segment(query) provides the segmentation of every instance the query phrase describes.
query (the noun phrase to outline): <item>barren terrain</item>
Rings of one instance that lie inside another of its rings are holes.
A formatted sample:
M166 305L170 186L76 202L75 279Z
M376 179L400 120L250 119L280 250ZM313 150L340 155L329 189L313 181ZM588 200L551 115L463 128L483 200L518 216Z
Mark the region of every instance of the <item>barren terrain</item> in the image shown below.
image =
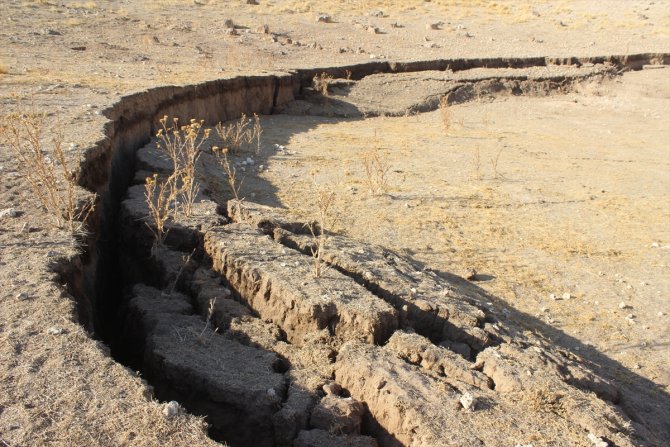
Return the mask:
M27 173L5 140L0 149L0 310L0 445L295 445L426 446L449 445L667 445L670 440L669 226L670 218L670 87L669 56L670 12L662 1L579 2L329 1L194 2L163 0L154 2L110 1L87 2L7 1L0 3L0 114L34 111L46 113L45 148L53 135L62 135L67 159L80 165L80 198L96 192L98 201L83 234L55 228L30 189ZM191 212L176 216L182 204L174 203L164 244L153 244L156 230L145 195L146 177L168 178L173 166L154 138L162 116L202 119L212 133L201 145L195 175L200 188ZM227 153L228 168L236 171L241 202L233 199L220 148L230 145L214 131L217 121L234 125L241 114L259 114L259 142Z

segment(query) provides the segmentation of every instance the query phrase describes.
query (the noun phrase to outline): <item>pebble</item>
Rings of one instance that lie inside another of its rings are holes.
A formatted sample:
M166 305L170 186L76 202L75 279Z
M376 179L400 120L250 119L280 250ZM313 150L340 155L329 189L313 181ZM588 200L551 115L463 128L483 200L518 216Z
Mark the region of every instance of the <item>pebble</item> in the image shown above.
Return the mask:
M324 14L319 14L316 19L317 22L326 23L331 23L332 19L330 15Z
M469 393L467 392L463 394L459 400L464 409L468 411L474 411L476 404L476 399Z
M338 395L342 392L341 386L336 383L333 382L325 384L322 388L323 390L326 395Z
M54 327L52 327L47 330L47 334L52 335L59 335L63 333L63 329Z
M571 294L566 292L562 295L562 299L566 300L570 300L572 297L572 295Z
M657 315L660 317L666 316L665 315L665 313L663 311L659 311Z
M19 215L18 211L14 208L10 207L5 209L0 210L0 218L10 217L11 218L17 217Z
M629 305L622 301L622 302L619 303L619 308L622 309L627 309L633 307Z
M171 402L166 403L163 409L163 414L168 418L177 416L180 412L180 406L178 402L174 401L169 401Z
M653 242L651 245L652 248L659 248L660 246L661 245L657 242Z
M22 292L16 295L16 299L20 301L24 301L30 298L30 296L29 294L25 292Z
M592 443L593 447L608 447L609 445L608 443L601 438L597 436L592 433L589 433L587 439Z

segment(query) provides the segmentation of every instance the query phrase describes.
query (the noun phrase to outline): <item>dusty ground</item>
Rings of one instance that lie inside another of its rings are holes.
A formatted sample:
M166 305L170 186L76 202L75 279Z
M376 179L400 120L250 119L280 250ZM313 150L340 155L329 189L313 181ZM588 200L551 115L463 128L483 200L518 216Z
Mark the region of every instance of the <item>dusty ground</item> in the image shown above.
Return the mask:
M620 80L561 97L483 100L450 108L450 125L445 132L438 112L406 118L380 118L342 122L323 118L267 117L266 144L286 144L293 156L271 158L262 180L277 190L273 202L308 212L309 174L318 162L318 178L327 184L337 177L339 196L350 203L340 228L364 239L411 251L415 257L440 270L459 273L472 266L487 280L478 284L528 316L527 322L561 345L583 344L625 381L645 381L668 388L668 195L668 75L666 69L626 75ZM262 2L257 7L233 2L49 2L7 1L0 4L0 99L3 113L17 108L14 92L49 114L70 141L83 148L99 138L104 117L98 112L125 94L155 85L189 83L240 73L359 62L383 57L390 60L499 56L581 56L668 51L670 16L663 2L620 1L605 5L594 2L501 2L496 4L447 1L404 3L402 8L391 2ZM104 350L73 320L73 302L54 282L48 267L53 256L74 250L67 236L49 227L36 205L9 152L0 150L1 208L15 207L20 215L2 218L0 233L0 276L3 286L0 320L0 443L8 445L127 445L202 444L208 442L198 431L199 421L186 417L164 420L159 403L147 403L139 378L104 355ZM390 187L387 195L371 196L353 150L372 140L389 153ZM225 35L222 24L227 17L242 25L237 36ZM331 13L334 23L316 23L316 13ZM490 162L502 145L496 180ZM327 152L313 142L324 136L332 141ZM436 171L439 182L425 184L426 172ZM382 33L374 34L355 24L377 26ZM268 24L271 35L255 32L259 24ZM445 22L439 30L426 30L426 23ZM368 16L368 12L381 8L388 17ZM575 298L568 301L550 299L568 292ZM375 217L375 232L365 227L369 218ZM480 180L473 159L480 152ZM620 301L633 308L619 309Z

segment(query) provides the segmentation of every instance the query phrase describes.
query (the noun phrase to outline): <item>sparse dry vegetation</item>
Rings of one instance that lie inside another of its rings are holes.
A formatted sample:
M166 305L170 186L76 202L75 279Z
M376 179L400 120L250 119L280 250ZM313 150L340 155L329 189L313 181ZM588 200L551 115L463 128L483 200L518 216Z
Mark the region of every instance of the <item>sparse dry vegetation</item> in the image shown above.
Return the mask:
M313 88L317 91L321 93L322 95L327 96L329 92L328 90L330 83L333 79L331 75L325 72L323 72L313 78Z
M240 197L240 191L242 184L242 180L237 177L237 170L231 163L229 157L229 148L220 148L215 146L211 149L217 157L220 165L226 175L227 181L233 197L238 214L243 220L244 216L244 208L243 203L244 199Z
M162 128L157 132L158 148L166 152L172 161L175 180L174 186L177 190L177 195L181 200L181 209L186 216L190 216L193 204L199 191L199 184L196 178L196 165L201 152L201 147L210 136L210 129L203 129L203 122L192 118L188 125L179 126L179 118L173 118L172 125L168 125L168 117L164 116L160 121ZM174 210L175 216L179 209L175 205Z
M387 152L382 149L377 143L371 148L363 153L362 160L366 176L366 182L373 194L384 194L388 192L390 187L389 180L389 175L391 168Z
M239 119L229 124L219 123L216 126L216 131L222 142L222 146L228 149L232 154L236 154L242 151L248 151L255 150L258 154L260 151L262 129L260 123L260 117L255 113L253 119L249 118L244 114Z
M74 156L65 154L62 129L56 128L47 130L45 124L46 114L33 112L18 112L4 116L0 122L0 142L10 148L19 162L19 170L28 182L35 197L41 206L49 215L54 227L67 229L73 235L85 234L85 222L95 206L96 195L90 195L82 200L77 182L79 174L79 152ZM48 146L44 144L45 138L49 140Z
M443 96L439 102L439 108L441 121L445 131L449 130L451 123L451 118L449 109L449 105L447 96Z
M316 278L321 276L325 268L324 255L328 240L327 231L333 227L334 223L333 209L336 198L336 193L334 188L318 184L313 176L314 193L316 197L316 203L317 207L315 219L311 221L308 225L309 230L313 238L313 246L311 250L313 258L313 273Z
M173 208L176 208L176 203L179 192L178 188L176 184L177 179L174 173L165 179L159 178L158 173L146 178L145 185L145 200L149 210L149 217L146 224L153 236L154 240L152 248L152 255L160 247L162 246L169 230L166 225L170 217Z

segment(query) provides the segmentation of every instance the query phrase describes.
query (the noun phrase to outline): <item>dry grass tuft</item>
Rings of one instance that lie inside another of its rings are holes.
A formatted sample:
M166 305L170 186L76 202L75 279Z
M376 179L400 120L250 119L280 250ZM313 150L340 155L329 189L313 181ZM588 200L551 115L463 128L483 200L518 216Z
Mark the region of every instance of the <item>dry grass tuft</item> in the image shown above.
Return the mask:
M322 95L327 96L328 94L329 85L333 78L330 74L323 72L313 78L313 88L317 91L321 93Z
M176 207L177 197L179 193L176 176L173 172L167 179L161 180L156 173L151 177L146 177L145 188L145 200L149 210L149 215L146 224L155 239L152 248L152 254L155 254L157 249L162 246L169 230L166 225L170 217L172 209Z
M232 154L236 154L242 151L249 151L254 147L256 153L260 152L262 130L259 116L255 113L253 120L243 114L239 120L227 125L219 122L216 127L216 131L222 141L222 145L227 148Z
M228 155L229 155L229 148L220 148L215 146L211 149L217 157L222 168L226 174L230 190L231 190L237 211L238 216L244 221L244 208L243 203L244 199L240 197L240 191L242 184L242 180L239 179L237 175L237 171L235 167L231 165Z
M55 227L67 229L73 235L85 235L85 221L95 207L96 195L91 195L83 200L79 200L79 189L77 181L79 177L79 166L65 154L61 129L57 128L48 130L51 144L47 147L43 146L46 114L36 112L26 113L19 112L5 116L0 122L0 142L10 148L19 161L18 165L22 175L26 178L35 196L42 207L52 218L51 222Z
M336 198L335 188L319 185L313 177L313 181L317 203L317 212L316 219L312 220L308 226L314 241L311 251L313 256L313 273L316 278L321 277L325 268L324 255L328 239L326 231L334 226L334 217L332 212Z
M449 105L447 96L443 96L440 100L439 104L439 108L441 121L445 131L449 129L451 123L451 119L449 109Z
M203 121L191 119L188 125L180 126L177 118L173 118L172 125L168 127L168 117L164 116L160 121L162 128L157 132L158 148L167 153L171 160L176 181L174 187L178 189L177 194L181 200L181 208L186 216L191 216L192 207L199 191L199 184L196 179L196 165L201 152L201 147L210 136L210 129L203 129ZM175 207L175 216L179 208Z
M366 175L366 180L369 187L373 194L384 194L388 192L390 187L388 178L391 167L389 161L388 153L380 148L378 145L376 145L363 153L362 160Z

